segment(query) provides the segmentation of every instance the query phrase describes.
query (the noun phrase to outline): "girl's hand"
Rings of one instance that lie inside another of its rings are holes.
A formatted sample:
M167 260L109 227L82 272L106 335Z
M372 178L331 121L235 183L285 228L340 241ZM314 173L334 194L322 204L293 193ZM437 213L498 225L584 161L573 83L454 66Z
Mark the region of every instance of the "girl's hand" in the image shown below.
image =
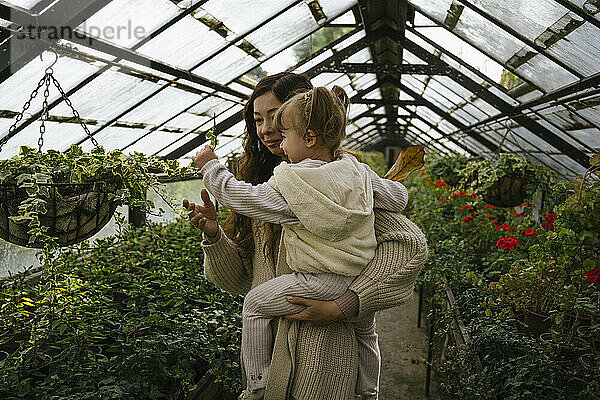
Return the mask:
M190 223L203 231L208 236L215 236L219 230L216 208L210 199L207 189L202 189L201 194L201 198L204 204L203 205L191 203L186 199L183 200L183 206L190 211L189 215Z
M210 146L206 145L201 151L196 152L196 154L191 158L194 163L198 168L202 168L206 163L214 159L218 159L218 158Z
M303 305L307 306L304 310L298 313L286 316L287 319L292 320L307 321L311 325L315 325L320 326L329 324L331 322L345 320L345 317L341 310L335 301L324 301L295 296L286 296L287 301L293 304Z

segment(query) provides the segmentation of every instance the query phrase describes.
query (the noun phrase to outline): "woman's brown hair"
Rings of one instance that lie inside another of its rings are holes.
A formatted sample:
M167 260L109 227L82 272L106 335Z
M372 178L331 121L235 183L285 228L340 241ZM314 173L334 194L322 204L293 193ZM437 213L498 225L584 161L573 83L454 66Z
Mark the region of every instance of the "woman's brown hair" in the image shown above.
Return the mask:
M267 93L271 92L283 103L298 93L310 90L312 85L307 75L288 72L284 72L264 77L259 81L249 98L243 111L246 129L243 141L244 154L239 158L236 178L254 184L264 183L272 176L274 168L281 162L281 157L273 154L261 142L257 133L254 114L254 101L259 97ZM246 251L252 251L254 247L251 219L247 217L232 211L224 225L227 236L233 240L240 248Z

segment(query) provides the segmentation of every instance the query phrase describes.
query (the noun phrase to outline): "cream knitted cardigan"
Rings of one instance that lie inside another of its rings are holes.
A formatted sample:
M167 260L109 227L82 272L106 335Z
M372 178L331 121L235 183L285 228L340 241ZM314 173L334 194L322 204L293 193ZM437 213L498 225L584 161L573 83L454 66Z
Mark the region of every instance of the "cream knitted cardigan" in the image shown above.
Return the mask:
M277 328L271 367L264 400L314 400L318 399L345 400L353 399L358 369L357 343L352 325L347 322L332 323L326 326L312 326L279 318L276 323ZM416 279L428 256L426 240L421 230L404 215L375 209L375 229L378 246L374 258L349 288L359 296L359 318L371 313L399 305L409 300L412 296ZM234 293L246 293L252 288L278 275L292 272L285 262L284 249L281 245L277 265L273 264L272 250L274 239L262 222L253 221L255 250L251 257L243 256L224 234L215 244L203 244L205 277L222 289Z

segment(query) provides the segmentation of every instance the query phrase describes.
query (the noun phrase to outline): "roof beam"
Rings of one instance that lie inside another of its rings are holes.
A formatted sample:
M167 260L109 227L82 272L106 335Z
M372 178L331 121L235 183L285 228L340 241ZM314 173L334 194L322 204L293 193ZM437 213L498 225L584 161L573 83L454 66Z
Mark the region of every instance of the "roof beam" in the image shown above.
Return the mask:
M431 64L437 64L449 66L454 71L448 76L453 80L491 105L512 118L516 122L544 140L570 157L581 165L585 167L589 166L589 157L584 153L545 127L528 117L520 114L514 107L473 80L459 71L454 69L439 58L430 53L415 43L409 40L405 40L404 44L406 49L410 51L422 60ZM474 138L482 136L475 134L462 124L459 125L459 131L464 131Z
M586 12L579 7L575 5L569 0L554 0L558 3L569 10L577 15L586 21L592 24L596 27L600 29L600 21L590 14Z
M354 74L359 73L371 73L378 74L385 73L389 74L393 73L400 74L437 75L447 75L448 71L445 69L440 69L439 66L433 66L425 64L392 64L370 63L335 63L337 64L322 67L317 70L318 73L334 72L335 73L350 73Z
M53 43L59 39L53 37L56 31L63 31L62 27L76 27L86 20L112 0L61 0L45 13L39 16L30 14L28 10L21 9L2 1L0 5L0 17L23 27L25 31L42 39ZM13 37L5 43L6 49L1 49L3 55L0 61L0 84L19 69L43 52L48 46L44 43L25 35L18 35ZM37 31L38 26L42 29Z

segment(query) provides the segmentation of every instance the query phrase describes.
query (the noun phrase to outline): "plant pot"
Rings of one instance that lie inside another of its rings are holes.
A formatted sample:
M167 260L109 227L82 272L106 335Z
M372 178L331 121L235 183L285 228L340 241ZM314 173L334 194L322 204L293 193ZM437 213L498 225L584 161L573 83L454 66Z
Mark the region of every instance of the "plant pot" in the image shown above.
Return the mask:
M576 337L572 338L572 343L560 343L555 341L552 337L552 333L547 332L540 335L540 341L545 344L554 351L558 358L564 360L568 360L572 361L575 360L586 352L589 351L590 347L588 343L581 339Z
M578 360L584 367L586 369L590 371L596 371L600 368L600 364L597 361L593 353L582 354L578 359Z
M579 326L576 331L579 337L589 343L594 351L600 351L600 337L592 335L590 326Z
M520 177L512 175L506 175L501 177L489 188L482 194L483 199L489 204L500 207L514 207L524 202L525 198L527 182L526 180Z
M529 310L526 310L523 316L523 321L526 325L524 332L536 338L543 333L548 331L552 327L552 322L551 317L547 315L543 315Z
M37 184L47 189L48 197L38 197L46 201L46 212L40 213L38 217L41 225L47 228L46 235L53 237L59 245L64 246L80 242L94 235L109 222L118 204L110 199L104 183L100 183L78 184L63 183L43 184ZM18 215L18 209L22 201L28 198L27 194L23 189L10 185L0 185L0 197L2 201L0 205L0 238L17 245L28 247L39 248L43 247L43 243L30 241L28 222L15 222L9 217Z

